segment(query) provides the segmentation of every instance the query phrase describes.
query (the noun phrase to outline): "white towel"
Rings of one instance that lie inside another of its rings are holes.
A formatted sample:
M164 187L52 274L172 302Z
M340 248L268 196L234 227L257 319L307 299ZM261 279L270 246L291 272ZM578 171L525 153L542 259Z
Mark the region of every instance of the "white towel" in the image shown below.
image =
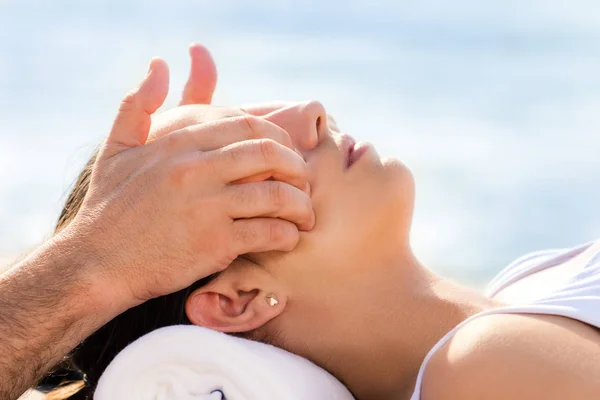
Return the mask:
M273 400L349 400L353 398L347 389L329 373L303 358L272 346L231 336L199 327L181 325L163 328L150 333L131 344L118 354L101 376L94 396L94 400L184 400Z

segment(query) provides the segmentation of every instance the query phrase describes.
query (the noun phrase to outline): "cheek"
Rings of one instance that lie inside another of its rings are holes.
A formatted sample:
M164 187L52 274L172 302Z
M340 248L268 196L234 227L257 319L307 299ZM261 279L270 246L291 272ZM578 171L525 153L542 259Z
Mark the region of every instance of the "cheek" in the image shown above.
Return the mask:
M398 247L408 243L410 224L412 217L414 198L414 181L409 169L396 160L385 160L383 166L371 171L366 170L343 181L329 184L326 189L313 194L313 205L316 216L315 228L309 232L301 232L301 240L293 252L277 254L277 259L271 258L270 264L275 265L274 272L286 280L295 281L299 286L306 277L306 285L314 285L318 282L328 282L339 279L354 269L362 269L384 253L397 251Z
M332 248L352 254L357 257L357 253L370 253L397 245L398 240L407 241L414 208L414 179L409 169L398 160L385 160L375 168L362 170L342 185L333 187L322 201L314 203L317 217L317 228L323 230L323 242Z

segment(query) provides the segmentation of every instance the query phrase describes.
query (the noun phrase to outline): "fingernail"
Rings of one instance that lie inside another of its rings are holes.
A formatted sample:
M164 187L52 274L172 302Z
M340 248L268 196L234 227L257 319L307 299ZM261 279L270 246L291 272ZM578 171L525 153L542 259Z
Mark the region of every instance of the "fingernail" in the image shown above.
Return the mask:
M307 181L305 188L305 191L310 197L311 193L311 187L309 182Z

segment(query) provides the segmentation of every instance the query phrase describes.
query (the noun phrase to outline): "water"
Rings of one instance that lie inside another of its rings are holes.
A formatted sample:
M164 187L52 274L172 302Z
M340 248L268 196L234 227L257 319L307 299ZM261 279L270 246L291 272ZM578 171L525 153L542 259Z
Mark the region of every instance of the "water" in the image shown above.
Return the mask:
M488 2L469 0L412 2L395 0L369 1L138 1L89 2L67 1L0 1L0 256L10 257L24 251L49 235L70 183L89 154L107 132L120 97L144 75L149 58L159 55L170 63L172 76L171 106L175 104L187 73L187 44L195 40L210 46L219 66L220 82L215 102L223 104L279 99L320 99L335 116L341 127L358 139L372 141L384 155L398 156L410 166L417 179L417 203L413 239L417 255L433 268L460 281L479 285L516 256L534 249L572 245L597 236L600 230L596 209L599 203L600 137L600 14L594 1L563 2L535 0Z

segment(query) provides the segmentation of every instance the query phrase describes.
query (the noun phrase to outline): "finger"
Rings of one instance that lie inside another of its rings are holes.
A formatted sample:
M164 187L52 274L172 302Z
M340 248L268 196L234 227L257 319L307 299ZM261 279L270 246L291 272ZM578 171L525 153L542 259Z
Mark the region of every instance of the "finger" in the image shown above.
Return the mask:
M164 102L168 93L169 81L169 73L168 66L164 60L156 58L151 61L147 75L138 87L128 94L122 101L117 115L103 151L103 157L110 157L128 148L144 145L147 139L151 123L151 116Z
M232 227L232 239L231 241L232 251L239 255L249 253L254 253L279 250L280 251L290 251L295 248L299 240L299 233L296 225L290 222L275 218L252 218L250 219L240 219L233 222Z
M240 179L231 183L238 184L242 184L258 182L267 181L271 181L273 180L270 172L266 172ZM305 186L302 191L311 197L311 190L310 182L307 181Z
M212 57L207 48L199 44L193 43L189 49L189 53L191 61L190 75L184 88L180 105L195 104L210 104L217 82L217 73L216 66Z
M201 124L193 125L180 129L164 137L168 137L162 140L174 142L174 151L210 151L218 149L237 142L254 139L271 139L290 149L294 149L292 141L290 137L286 131L280 127L270 122L260 118L248 116L240 116L211 121Z
M253 104L246 104L241 106L240 109L245 112L252 115L257 116L263 116L277 110L288 107L293 105L298 104L298 102L284 101L276 101L272 102Z
M207 154L207 161L212 163L213 170L226 182L233 182L260 174L265 178L287 183L303 191L307 190L307 170L305 161L294 151L270 139L258 139L239 142L211 152Z
M296 224L299 230L309 231L313 228L315 218L311 200L309 196L295 187L281 182L271 181L263 181L261 182L240 184L227 187L229 203L228 207L229 217L235 219L261 217L276 217Z

